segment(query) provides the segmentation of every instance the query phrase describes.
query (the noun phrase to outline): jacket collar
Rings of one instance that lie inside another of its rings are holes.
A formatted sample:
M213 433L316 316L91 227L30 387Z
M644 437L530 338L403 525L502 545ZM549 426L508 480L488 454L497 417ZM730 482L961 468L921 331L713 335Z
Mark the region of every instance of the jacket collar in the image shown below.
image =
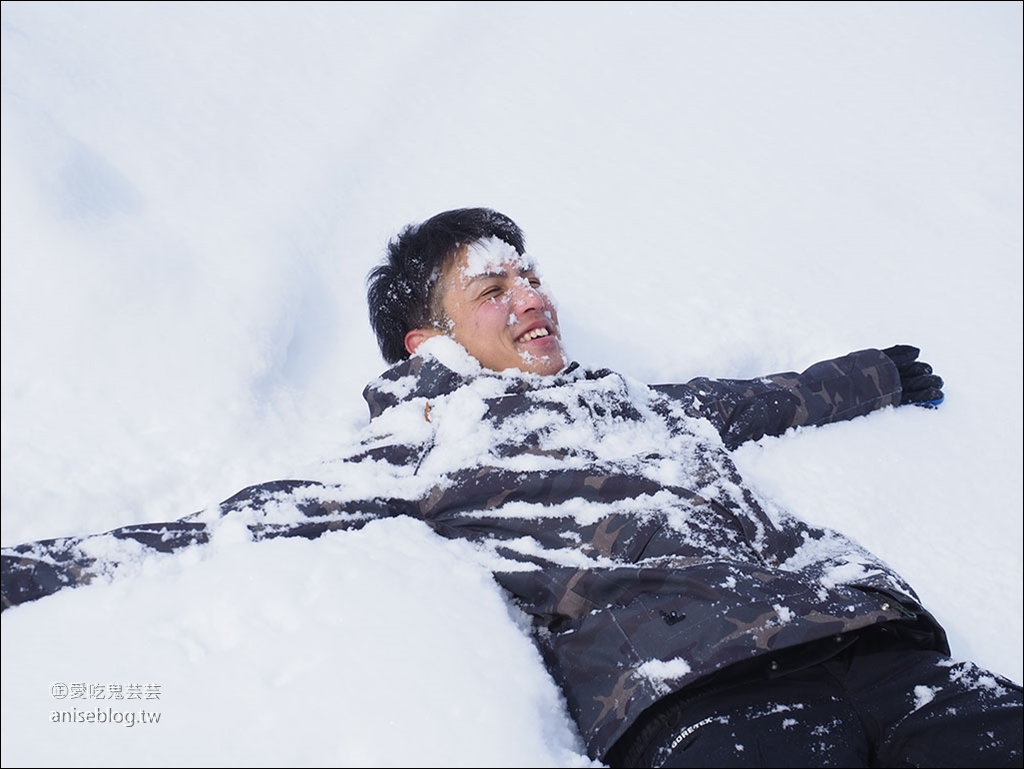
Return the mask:
M401 402L418 398L430 399L447 394L482 377L502 380L504 394L519 393L567 383L582 378L593 378L595 373L602 375L609 372L589 372L582 370L577 362L572 362L557 375L551 376L501 374L485 371L469 374L456 372L434 357L415 355L396 364L367 384L363 391L363 396L368 405L371 419Z

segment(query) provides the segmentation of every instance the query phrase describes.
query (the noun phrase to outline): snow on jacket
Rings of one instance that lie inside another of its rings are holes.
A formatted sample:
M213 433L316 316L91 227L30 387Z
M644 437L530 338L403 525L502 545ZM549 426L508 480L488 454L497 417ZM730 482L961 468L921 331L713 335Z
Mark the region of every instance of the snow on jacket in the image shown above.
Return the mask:
M439 337L365 387L371 417L357 451L328 465L318 481L279 481L248 488L221 505L221 513L245 514L255 537L318 536L328 530L356 528L379 516L414 515L444 537L468 540L486 553L495 579L533 622L533 635L593 758L601 759L644 710L663 697L755 658L889 621L913 627L924 644L948 652L944 633L901 577L879 559L837 532L807 524L759 496L742 481L727 449L795 427L828 424L900 403L900 379L891 359L876 349L816 364L800 374L784 373L753 380L696 379L684 384L647 386L610 371L571 366L555 377L485 373L448 340ZM109 550L86 538L50 540L3 549L3 609L118 570ZM130 548L169 551L208 540L208 528L199 512L175 522L125 527L101 536Z

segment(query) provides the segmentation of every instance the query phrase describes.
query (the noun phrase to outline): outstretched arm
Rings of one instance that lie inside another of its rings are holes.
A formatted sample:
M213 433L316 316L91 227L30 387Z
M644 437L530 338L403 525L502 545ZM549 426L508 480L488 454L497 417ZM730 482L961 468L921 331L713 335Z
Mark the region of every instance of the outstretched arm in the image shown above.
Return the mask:
M60 590L111 578L128 566L156 553L171 553L207 543L215 526L199 520L201 512L174 521L126 526L105 533L82 537L49 539L5 548L0 551L2 586L2 610L50 595ZM288 480L261 484L244 489L220 505L220 517L234 513L245 514L246 524L255 540L283 537L316 538L328 531L360 528L372 519L406 512L407 504L400 500L338 501L337 489L314 482Z
M791 427L820 425L851 419L885 407L916 403L936 406L942 399L942 379L933 374L930 366L917 360L918 348L899 345L886 350L870 349L853 352L842 357L817 363L800 373L786 372L750 380L698 378L683 385L658 385L654 388L676 398L689 399L696 413L710 419L730 449L750 440L757 440L766 435L780 435Z

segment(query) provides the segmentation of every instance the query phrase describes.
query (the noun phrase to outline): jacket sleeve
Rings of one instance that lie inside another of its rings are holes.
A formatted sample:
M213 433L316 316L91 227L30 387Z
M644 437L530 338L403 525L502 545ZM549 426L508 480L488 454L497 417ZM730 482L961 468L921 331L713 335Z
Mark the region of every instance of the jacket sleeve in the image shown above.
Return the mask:
M0 552L2 587L0 611L53 594L60 590L110 579L150 555L158 553L173 553L208 542L216 526L217 515L212 523L203 522L210 517L201 512L170 522L129 525L101 534L43 540L4 548ZM219 515L240 514L255 541L286 536L314 539L329 531L357 529L374 519L406 512L410 504L403 500L379 499L364 501L339 501L335 488L314 482L284 480L247 487L219 505Z
M708 418L717 429L730 450L747 441L780 435L790 428L800 426L815 426L851 419L900 402L901 390L899 374L893 361L880 350L866 349L817 363L800 373L785 372L750 380L696 378L684 384L655 385L654 389L681 400L689 402L698 415Z

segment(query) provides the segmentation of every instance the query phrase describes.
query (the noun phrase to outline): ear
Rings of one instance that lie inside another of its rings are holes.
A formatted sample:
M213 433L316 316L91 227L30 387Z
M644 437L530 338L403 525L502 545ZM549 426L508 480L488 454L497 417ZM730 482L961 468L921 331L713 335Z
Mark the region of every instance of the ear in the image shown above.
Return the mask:
M410 330L405 336L404 341L405 348L410 354L414 354L419 346L425 341L430 338L440 334L439 330L428 328L419 328Z

